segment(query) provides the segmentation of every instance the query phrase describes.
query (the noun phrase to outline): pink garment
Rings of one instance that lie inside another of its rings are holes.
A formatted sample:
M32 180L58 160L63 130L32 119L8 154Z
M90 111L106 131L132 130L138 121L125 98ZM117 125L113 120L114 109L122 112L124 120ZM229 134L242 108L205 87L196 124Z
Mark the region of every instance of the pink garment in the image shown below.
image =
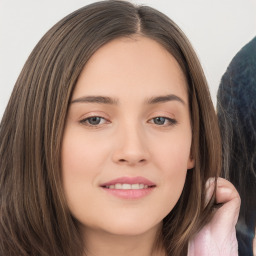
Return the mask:
M220 207L216 207L215 213L211 221L189 242L188 251L188 256L238 256L238 243L237 243L235 226L238 218L240 206L240 198L236 190L233 185L229 182L223 179L219 178L217 182L216 201L216 205L224 204ZM207 198L211 195L214 187L214 182L210 181L206 187L208 195Z

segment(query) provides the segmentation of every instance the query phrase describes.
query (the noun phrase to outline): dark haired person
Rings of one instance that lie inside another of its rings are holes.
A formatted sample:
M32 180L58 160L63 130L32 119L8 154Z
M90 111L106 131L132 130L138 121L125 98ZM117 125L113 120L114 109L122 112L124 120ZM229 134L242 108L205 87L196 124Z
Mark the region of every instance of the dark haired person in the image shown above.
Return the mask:
M235 228L240 202L239 195L231 183L218 177L221 166L221 146L216 114L213 107L204 75L198 60L188 40L175 23L161 13L149 7L133 5L124 1L102 1L82 8L69 15L59 22L42 38L29 57L18 79L3 117L0 128L0 255L11 256L86 256L130 255L137 256L198 256L206 254L232 256L237 255L237 241L235 235Z
M231 62L222 78L218 93L218 103L217 108L220 127L223 144L223 175L233 183L237 188L241 198L241 207L239 219L237 226L237 235L239 246L239 256L252 256L256 254L256 246L254 240L254 252L253 249L253 237L255 241L256 211L256 36L238 52Z

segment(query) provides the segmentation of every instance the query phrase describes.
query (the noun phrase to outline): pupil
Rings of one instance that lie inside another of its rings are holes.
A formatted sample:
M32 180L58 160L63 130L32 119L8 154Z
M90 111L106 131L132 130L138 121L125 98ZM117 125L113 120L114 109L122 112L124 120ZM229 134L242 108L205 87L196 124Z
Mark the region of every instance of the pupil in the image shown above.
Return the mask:
M165 123L165 118L163 117L158 117L154 119L155 124L162 125Z
M99 117L90 117L92 118L88 118L90 119L88 120L90 124L95 125L99 124L101 120L101 118Z

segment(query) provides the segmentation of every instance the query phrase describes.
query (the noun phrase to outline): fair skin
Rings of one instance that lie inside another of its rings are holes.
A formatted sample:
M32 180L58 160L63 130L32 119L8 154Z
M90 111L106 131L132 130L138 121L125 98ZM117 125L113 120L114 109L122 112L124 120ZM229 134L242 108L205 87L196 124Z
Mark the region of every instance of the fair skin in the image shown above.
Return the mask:
M73 93L68 113L63 137L62 152L62 173L64 190L69 208L72 214L79 222L84 237L87 256L111 255L156 256L165 256L163 249L155 250L154 243L162 226L162 220L174 207L180 196L184 185L187 172L194 167L194 161L191 157L191 145L192 137L186 80L176 60L161 46L156 42L148 38L140 36L135 36L131 38L121 38L114 40L100 48L90 59L84 68L78 80ZM233 201L229 194L225 196L226 190L236 190L224 181L226 188L225 193L220 189L216 196L218 204ZM190 255L194 255L199 248L196 237L191 244Z
M162 219L171 211L178 200L183 188L187 171L194 166L194 161L190 155L191 142L192 138L186 80L177 62L166 50L153 40L140 36L132 38L123 38L115 40L105 45L94 54L86 65L79 78L73 94L64 133L62 154L63 176L63 182L68 204L72 213L80 222L85 235L87 248L92 255L151 255L153 245L157 231L161 228ZM136 195L134 199L131 188L131 198L121 198L108 192L101 185L121 177L144 178L153 182L154 186L145 196ZM95 120L91 117L101 117ZM100 124L90 124L94 121Z

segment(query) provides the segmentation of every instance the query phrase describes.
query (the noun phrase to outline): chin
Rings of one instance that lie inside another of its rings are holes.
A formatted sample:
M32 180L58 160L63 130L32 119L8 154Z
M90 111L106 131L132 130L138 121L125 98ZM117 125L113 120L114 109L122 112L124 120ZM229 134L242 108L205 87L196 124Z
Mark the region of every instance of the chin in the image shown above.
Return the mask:
M105 232L109 233L113 235L124 236L136 236L144 234L151 231L156 232L162 225L162 221L159 223L148 222L144 222L136 220L130 220L128 221L123 219L122 221L116 222L101 228L102 228L106 231Z

